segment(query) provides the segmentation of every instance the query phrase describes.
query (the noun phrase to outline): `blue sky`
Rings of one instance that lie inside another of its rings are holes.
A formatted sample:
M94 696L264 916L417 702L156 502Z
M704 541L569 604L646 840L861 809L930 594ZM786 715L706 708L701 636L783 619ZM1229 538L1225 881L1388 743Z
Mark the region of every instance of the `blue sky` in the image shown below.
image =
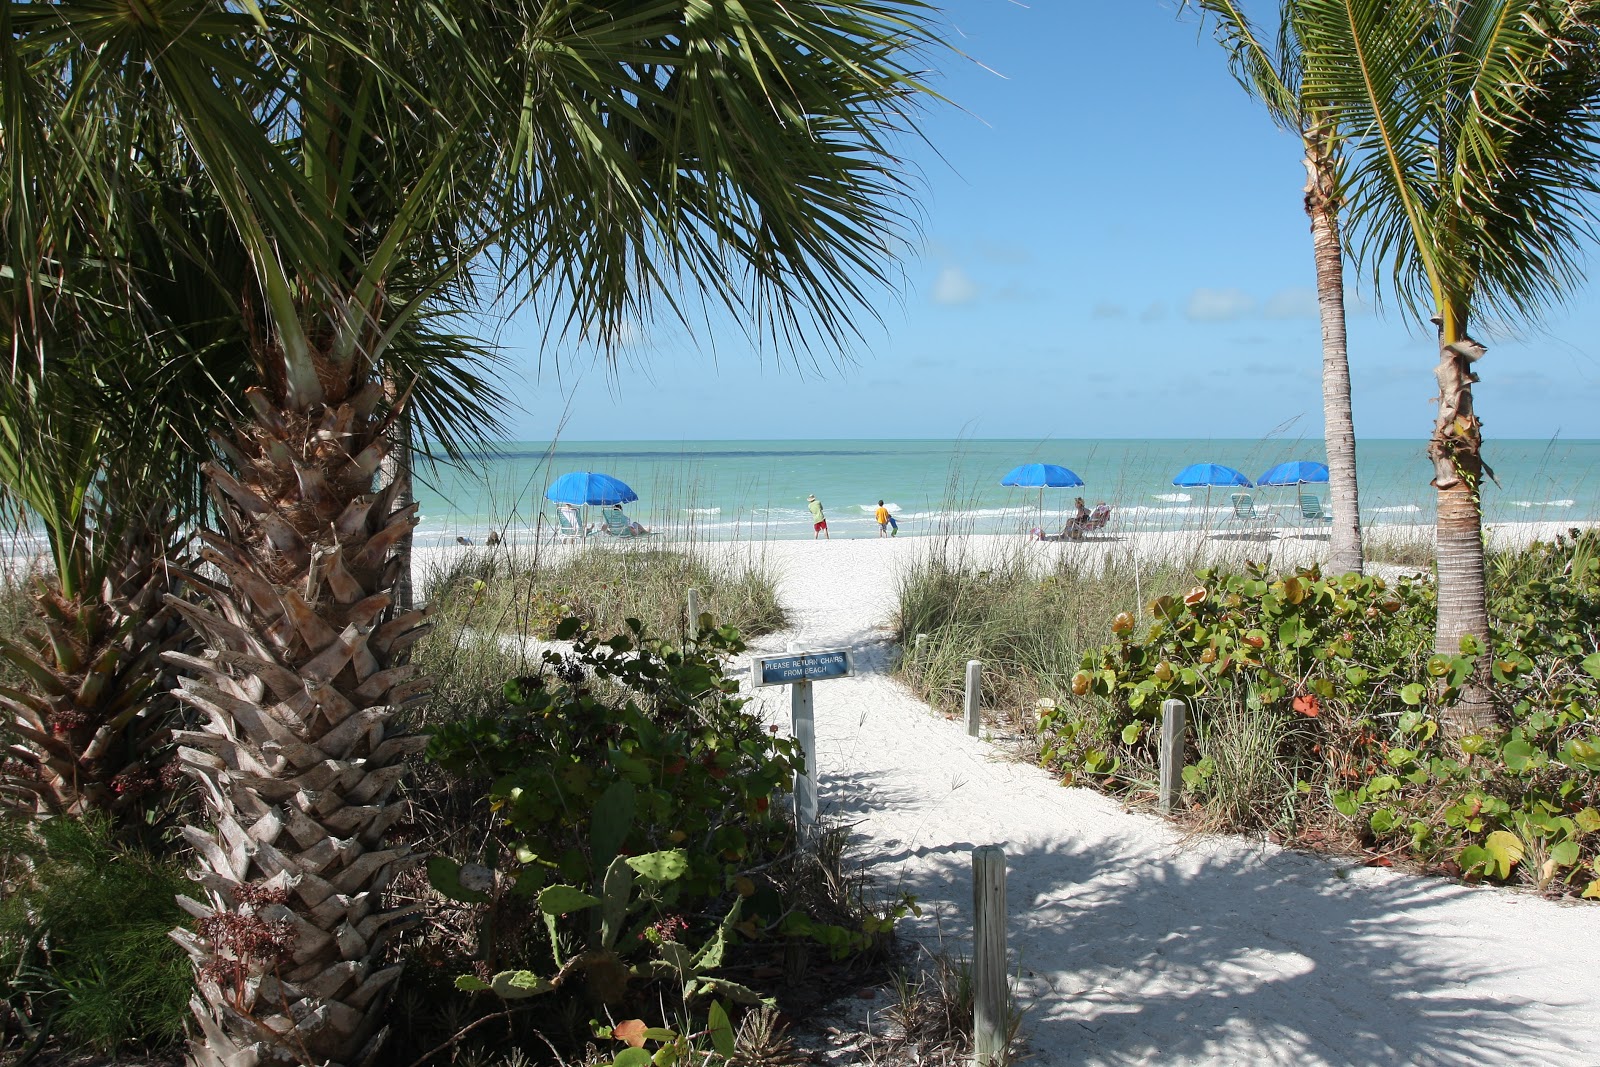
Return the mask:
M548 439L565 414L564 439L948 437L1261 437L1285 426L1291 436L1321 436L1320 345L1297 139L1279 131L1229 76L1221 49L1169 0L950 0L945 17L960 56L942 55L936 87L957 106L931 106L922 126L930 144L910 150L921 176L922 243L904 263L904 288L875 302L882 319L841 365L801 366L753 348L733 329L701 330L692 338L672 323L643 328L614 373L592 358L567 355L555 366L528 322L512 321L500 334L521 406L508 420L519 439ZM1472 331L1492 347L1479 366L1478 408L1488 437L1594 437L1600 392L1600 283L1591 282L1537 326ZM1356 428L1360 436L1423 438L1432 422L1434 343L1397 309L1374 313L1369 284L1351 279L1359 297L1349 323ZM1600 279L1600 255L1590 253L1591 275Z

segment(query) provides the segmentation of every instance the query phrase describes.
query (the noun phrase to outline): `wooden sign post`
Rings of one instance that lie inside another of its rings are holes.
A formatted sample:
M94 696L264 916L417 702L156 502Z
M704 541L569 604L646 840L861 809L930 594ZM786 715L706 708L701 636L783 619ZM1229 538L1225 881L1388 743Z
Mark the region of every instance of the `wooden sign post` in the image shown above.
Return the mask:
M796 825L803 834L808 834L817 821L818 809L815 758L815 727L812 686L815 681L845 677L853 674L853 660L849 649L793 650L786 654L751 657L751 684L756 687L782 685L791 686L792 734L802 750L803 770L795 775L794 794Z

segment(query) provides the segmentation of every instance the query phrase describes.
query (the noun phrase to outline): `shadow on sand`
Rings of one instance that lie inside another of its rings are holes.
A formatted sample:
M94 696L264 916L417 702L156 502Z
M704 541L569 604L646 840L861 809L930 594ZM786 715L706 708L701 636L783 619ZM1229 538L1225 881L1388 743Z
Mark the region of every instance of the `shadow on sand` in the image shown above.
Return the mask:
M1355 876L1318 857L1214 841L1153 846L1151 839L1100 831L1083 844L1007 842L1011 964L1027 1014L1023 1030L1038 1063L1396 1064L1593 1062L1547 1014L1564 1006L1509 996L1489 946L1441 934L1436 910L1474 890L1433 879ZM898 842L857 842L883 890L915 893L931 915L915 933L925 942L937 936L949 951L970 952L971 840L925 841L913 848ZM913 802L866 776L826 781L823 797L837 819L847 823L880 807Z

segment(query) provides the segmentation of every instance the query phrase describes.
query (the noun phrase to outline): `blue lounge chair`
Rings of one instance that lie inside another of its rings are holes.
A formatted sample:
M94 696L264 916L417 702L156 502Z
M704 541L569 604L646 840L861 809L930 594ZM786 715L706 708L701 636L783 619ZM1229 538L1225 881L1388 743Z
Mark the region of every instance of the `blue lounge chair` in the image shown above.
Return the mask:
M580 524L575 512L557 508L557 526L556 535L557 539L570 540L576 540L585 537L587 531Z
M1332 513L1325 509L1320 499L1314 495L1302 492L1298 496L1302 525L1311 524L1332 523Z
M1226 521L1237 524L1265 533L1275 524L1271 515L1259 511L1255 508L1252 495L1245 493L1230 494L1229 500L1232 507L1232 513Z
M630 537L643 536L645 532L642 527L638 527L620 509L608 507L601 510L605 533L619 537Z

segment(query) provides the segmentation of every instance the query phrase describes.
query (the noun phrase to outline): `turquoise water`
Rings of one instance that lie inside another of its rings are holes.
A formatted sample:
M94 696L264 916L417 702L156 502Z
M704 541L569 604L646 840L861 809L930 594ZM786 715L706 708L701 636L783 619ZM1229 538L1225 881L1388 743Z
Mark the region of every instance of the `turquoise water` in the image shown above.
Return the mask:
M1283 459L1324 459L1321 441L1176 440L1030 441L968 440L773 440L733 441L511 443L461 469L419 470L420 544L449 543L460 534L478 540L495 526L525 538L542 512L548 525L555 509L541 497L550 480L570 470L601 471L627 481L641 497L627 512L653 529L711 539L811 537L805 497L814 492L824 504L833 536L875 536L871 511L881 497L901 521L901 536L927 534L951 527L978 532L1019 532L1035 525L1058 527L1076 495L1114 505L1116 526L1123 529L1162 530L1210 526L1227 512L1230 489L1174 488L1170 478L1189 463L1208 461L1234 466L1253 478ZM1490 441L1485 453L1501 484L1484 486L1487 521L1576 521L1600 518L1600 441ZM1432 523L1434 494L1422 441L1374 440L1357 445L1363 520L1370 525ZM1039 461L1065 465L1088 483L1082 490L1027 490L1004 488L998 482L1016 464ZM1256 502L1286 517L1298 511L1293 488L1256 490ZM1326 485L1310 488L1326 500Z

